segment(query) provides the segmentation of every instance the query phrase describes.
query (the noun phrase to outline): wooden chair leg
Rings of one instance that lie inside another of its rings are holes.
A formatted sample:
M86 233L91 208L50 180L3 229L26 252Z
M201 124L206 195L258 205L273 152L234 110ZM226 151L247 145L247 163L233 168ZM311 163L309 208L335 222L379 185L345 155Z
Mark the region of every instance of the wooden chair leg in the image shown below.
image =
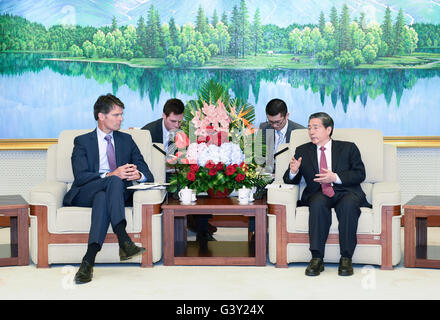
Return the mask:
M49 237L47 217L47 206L35 205L30 205L30 215L33 215L37 217L38 241L38 255L37 268L49 268L48 259L48 249Z
M401 207L399 206L382 206L382 223L381 238L382 244L381 242L382 252L382 259L381 270L393 270L392 257L392 247L393 249L392 242L392 220L394 216L400 215L400 211Z
M269 208L268 213L276 215L276 268L288 268L287 259L287 241L286 210L286 206L282 205L273 205L269 204Z
M161 210L161 204L155 205L142 205L142 223L141 240L143 245L147 251L142 257L141 267L145 268L149 268L153 267L152 243L152 220L154 214L160 214Z

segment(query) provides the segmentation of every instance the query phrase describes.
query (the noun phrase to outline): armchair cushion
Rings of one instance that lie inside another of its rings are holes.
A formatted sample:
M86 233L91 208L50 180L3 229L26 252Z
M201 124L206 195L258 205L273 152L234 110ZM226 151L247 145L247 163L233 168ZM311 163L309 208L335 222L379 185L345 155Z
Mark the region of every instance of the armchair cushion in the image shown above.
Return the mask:
M74 206L70 207L62 207L57 210L56 227L57 233L89 233L91 222L91 209L86 207L77 207ZM132 207L125 207L125 216L127 223L126 231L130 233L133 229L133 211ZM108 230L108 233L113 233L111 225Z
M373 232L374 226L373 212L371 208L361 207L361 214L359 218L357 234L361 234L363 233L370 234ZM291 232L303 232L308 233L309 229L309 211L308 207L297 207L296 210L296 230ZM330 233L338 233L338 222L335 211L336 210L332 209L332 223L330 229Z

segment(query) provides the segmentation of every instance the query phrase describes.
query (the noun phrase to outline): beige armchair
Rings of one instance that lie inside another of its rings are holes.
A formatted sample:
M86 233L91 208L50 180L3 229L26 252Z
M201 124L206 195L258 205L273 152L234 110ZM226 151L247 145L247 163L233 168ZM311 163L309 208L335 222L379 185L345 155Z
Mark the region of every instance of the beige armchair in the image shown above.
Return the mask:
M352 259L354 263L381 265L381 269L391 269L401 260L400 231L401 206L400 188L397 182L397 154L395 145L384 144L382 134L379 130L365 129L334 129L333 139L355 142L359 149L366 169L366 179L361 185L372 208L361 208L361 214L359 220L357 233L358 243ZM293 262L309 262L311 258L309 249L308 226L308 207L297 207L297 202L305 186L304 181L299 185L288 185L283 183L283 175L287 168L297 146L310 141L307 129L292 131L290 144L280 146L280 150L286 146L290 147L288 151L278 156L274 183L268 186L268 200L269 209L268 220L269 238L268 242L269 260L278 267L284 267ZM329 236L326 244L324 261L338 263L340 256L338 234L338 223L334 209L332 211L332 223Z
M58 139L58 144L51 145L47 152L47 167L46 182L31 189L30 194L31 215L30 252L31 259L39 267L47 267L51 264L60 263L80 263L82 258L86 251L91 219L91 208L62 206L63 198L74 179L71 164L71 158L74 137L92 130L66 130L61 133ZM160 207L166 196L166 190L139 190L134 193L133 200L133 207L126 207L125 212L127 224L126 231L136 244L141 245L147 249L146 253L127 262L140 262L142 267L149 267L162 258L162 216ZM121 130L132 135L154 177L156 182L165 182L165 160L163 155L152 146L150 132L146 130L135 130ZM96 259L96 263L103 263L120 262L117 238L109 226L108 234L101 250Z

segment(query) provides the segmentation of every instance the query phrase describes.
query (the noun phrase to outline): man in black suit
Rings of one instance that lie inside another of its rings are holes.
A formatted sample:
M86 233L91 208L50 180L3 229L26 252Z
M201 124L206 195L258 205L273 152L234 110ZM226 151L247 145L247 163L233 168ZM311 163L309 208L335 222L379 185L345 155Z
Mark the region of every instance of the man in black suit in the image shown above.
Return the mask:
M298 204L309 207L309 239L312 258L306 270L306 275L313 276L319 275L324 269L323 261L325 246L331 224L331 208L335 209L339 224L339 238L341 259L339 265L338 274L344 276L353 275L352 258L357 242L356 235L359 217L361 212L360 207L372 207L367 201L360 185L365 178L365 169L359 150L353 142L340 141L331 139L334 123L331 117L327 113L320 112L310 115L308 127L311 142L302 145L297 148L288 168L284 175L284 183L299 184L303 176L307 185Z
M94 116L98 123L96 129L89 133L74 138L74 146L71 159L74 179L71 189L66 194L63 201L64 206L92 207L92 214L87 251L75 276L76 283L85 283L91 281L95 259L102 246L110 224L118 239L119 247L119 253L121 261L126 260L143 253L146 249L135 246L126 231L125 206L132 206L133 191L126 188L135 182L153 181L154 179L137 146L130 135L118 131L123 120L122 116L124 105L117 97L108 94L99 97L94 106Z
M273 154L276 153L279 145L290 142L290 136L292 131L296 129L304 129L305 127L288 119L290 114L289 114L286 103L280 99L271 99L266 106L266 116L268 121L260 124L260 129L263 130L263 136L267 146L269 147L273 147ZM269 161L267 165L271 166L271 161ZM272 170L274 172L274 165ZM269 150L269 155L271 152Z
M271 129L275 130L275 144L289 143L290 141L290 135L293 130L298 129L304 129L305 127L288 119L290 114L288 111L286 103L280 99L271 99L266 106L266 110L267 122L260 123L260 130L266 130ZM278 143L278 132L282 133L281 141Z
M145 130L149 130L152 137L152 143L163 143L166 152L168 143L173 136L174 132L180 129L183 120L184 112L184 106L183 102L179 99L174 98L166 101L163 110L162 118L156 120L145 125L142 129Z
M153 143L163 143L164 147L166 153L172 153L174 150L168 150L168 146L170 142L173 142L173 138L176 131L179 130L182 124L184 113L184 103L179 99L174 98L166 101L165 106L164 104L162 118L156 120L147 124L143 127L141 129L150 131ZM199 215L196 217L190 215L187 220L188 228L196 232L197 234L197 239L202 241L215 240L212 235L217 229L217 228L209 224L208 219L212 216L208 215ZM166 179L168 183L170 178L170 174L166 173Z

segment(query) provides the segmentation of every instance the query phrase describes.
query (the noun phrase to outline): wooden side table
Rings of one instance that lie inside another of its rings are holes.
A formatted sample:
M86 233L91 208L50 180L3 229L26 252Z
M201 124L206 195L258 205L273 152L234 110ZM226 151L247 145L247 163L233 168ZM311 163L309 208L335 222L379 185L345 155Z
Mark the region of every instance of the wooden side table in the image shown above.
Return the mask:
M413 198L403 206L404 210L404 263L405 267L415 267L436 268L440 268L440 260L436 259L428 259L427 230L427 218L430 216L440 216L440 196L422 196L418 195Z
M195 203L188 205L181 205L180 201L169 198L167 203L162 205L164 217L163 226L164 265L249 265L264 266L266 263L266 235L267 231L266 214L267 206L265 200L256 200L252 203L245 205L239 204L237 198L232 197L228 198L217 199L199 196ZM234 215L251 217L255 217L255 248L252 242L245 241L241 242L227 241L209 241L206 250L200 250L200 247L195 248L195 243L186 243L186 233L184 220L187 215L207 215L205 214L220 215Z
M11 252L11 257L5 258L0 258L0 266L25 265L29 265L29 234L28 228L29 224L28 215L29 204L19 195L10 195L6 196L0 196L0 216L10 216L10 230Z

